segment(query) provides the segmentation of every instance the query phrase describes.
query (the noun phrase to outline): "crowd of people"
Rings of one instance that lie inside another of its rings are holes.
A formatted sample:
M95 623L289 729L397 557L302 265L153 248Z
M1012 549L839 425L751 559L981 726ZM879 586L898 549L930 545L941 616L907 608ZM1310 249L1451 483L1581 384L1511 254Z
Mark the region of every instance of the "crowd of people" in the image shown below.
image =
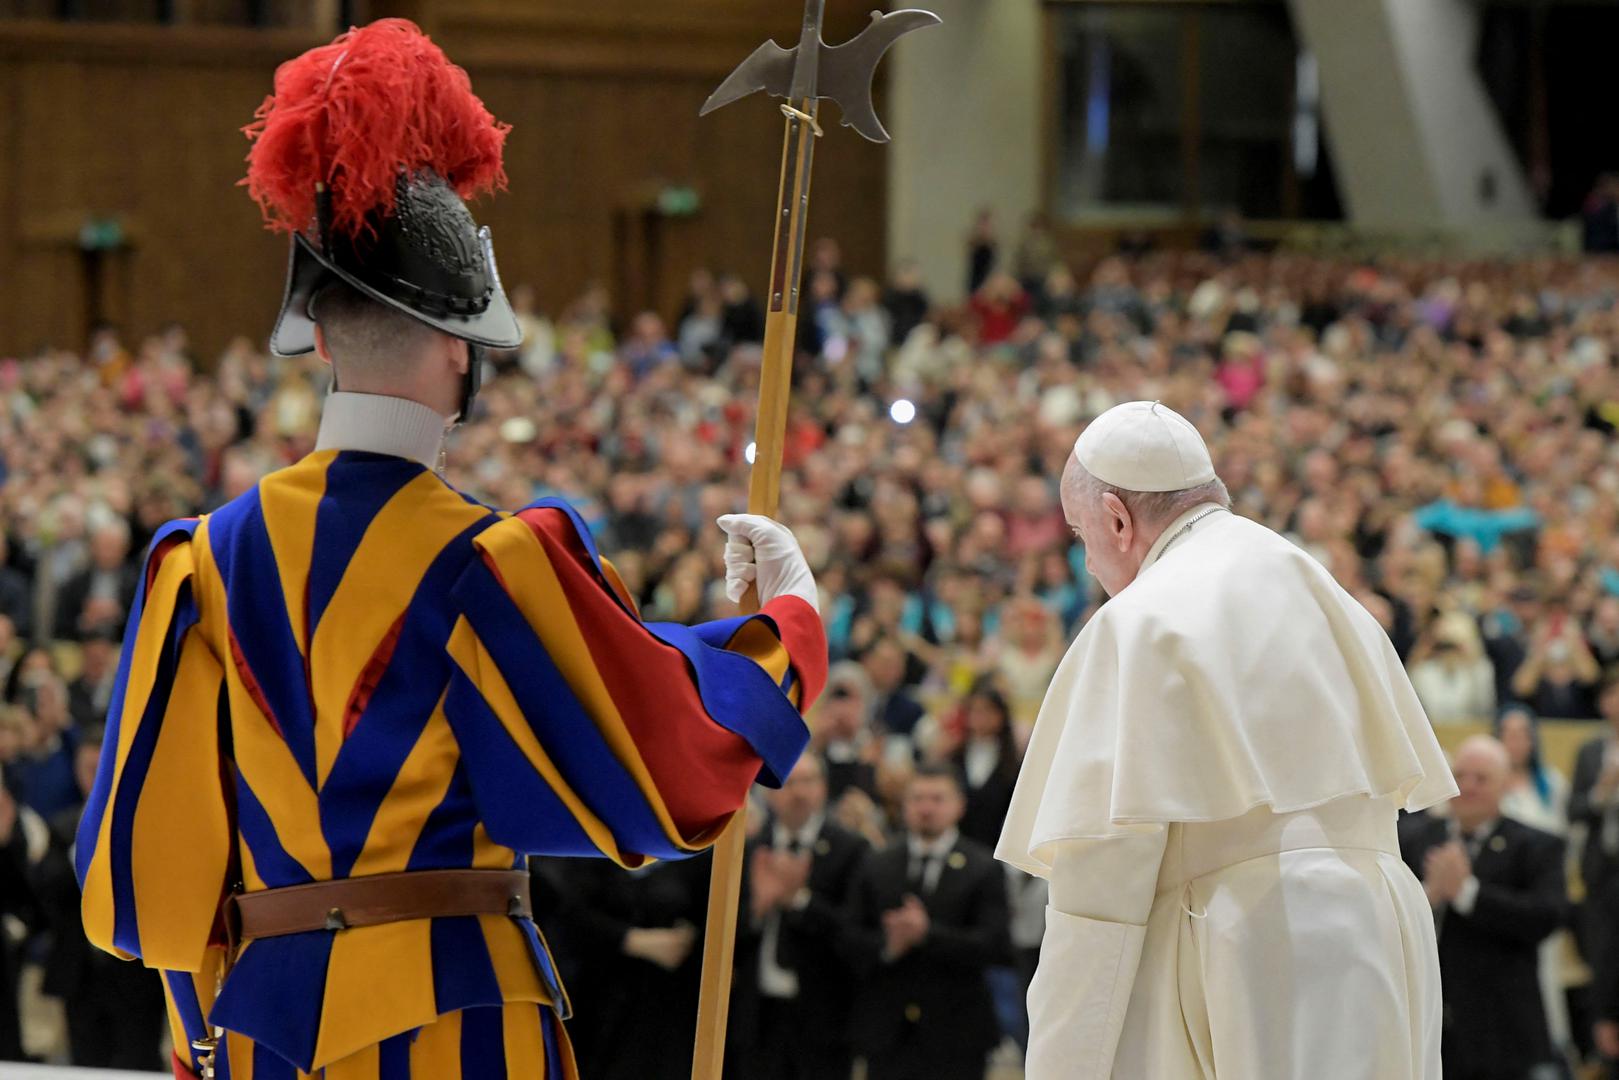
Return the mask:
M1103 597L1057 504L1056 478L1085 420L1126 399L1161 399L1200 426L1239 512L1282 532L1319 559L1385 626L1435 724L1503 720L1516 778L1555 833L1585 822L1586 947L1618 913L1619 807L1619 751L1597 749L1567 785L1534 759L1536 718L1619 720L1619 691L1602 691L1619 656L1619 268L1600 260L1340 260L1244 250L1141 253L1065 262L1042 220L1004 246L987 218L971 231L966 304L933 304L912 265L881 281L844 267L835 241L819 241L808 264L780 506L816 571L835 666L811 721L814 751L782 791L760 797L752 832L731 1048L747 1075L831 1076L864 1057L872 1080L949 1071L1016 1048L1026 1029L1019 1002L1039 949L1041 884L1002 872L989 860L1035 711L1066 645ZM63 1053L79 1064L159 1065L161 995L144 973L90 951L79 932L68 850L100 736L143 547L163 521L213 509L312 448L327 374L318 360L275 360L246 338L203 358L175 324L140 342L101 326L82 353L50 348L0 361L0 891L7 929L0 958L0 1058ZM561 494L578 508L649 620L695 622L728 612L716 515L739 508L748 472L764 315L741 277L700 272L672 322L647 312L619 324L601 287L559 306L514 289L526 343L497 355L475 416L450 438L445 477L465 493L502 508ZM587 1077L684 1075L695 997L707 863L669 863L631 874L568 860L538 860L543 916L571 978L580 1061ZM801 1002L823 1022L790 1022L783 1001ZM42 1021L41 998L63 1002L58 1027ZM30 1027L17 1025L19 995L30 1002Z

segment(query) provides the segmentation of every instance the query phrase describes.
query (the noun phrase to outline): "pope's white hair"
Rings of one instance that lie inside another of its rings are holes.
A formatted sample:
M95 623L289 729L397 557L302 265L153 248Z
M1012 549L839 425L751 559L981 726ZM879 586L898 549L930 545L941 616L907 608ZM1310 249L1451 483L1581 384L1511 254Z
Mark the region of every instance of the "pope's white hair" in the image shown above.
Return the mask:
M1064 484L1081 505L1101 500L1104 495L1113 494L1122 501L1139 527L1151 527L1165 525L1197 506L1212 503L1231 509L1231 499L1225 484L1218 477L1204 484L1189 488L1162 492L1139 492L1107 484L1090 473L1075 459L1071 459L1071 466L1064 478Z

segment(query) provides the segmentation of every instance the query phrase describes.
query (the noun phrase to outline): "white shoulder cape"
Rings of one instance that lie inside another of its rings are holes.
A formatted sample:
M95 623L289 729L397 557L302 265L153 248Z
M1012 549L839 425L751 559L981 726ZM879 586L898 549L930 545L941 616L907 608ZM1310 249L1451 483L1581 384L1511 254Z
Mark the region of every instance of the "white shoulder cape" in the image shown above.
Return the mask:
M1388 636L1369 613L1310 556L1265 527L1231 514L1217 514L1197 524L1097 613L1074 642L1055 674L1039 715L997 852L1001 859L1036 875L1050 873L1050 846L1064 840L1125 835L1131 825L1230 819L1263 805L1285 814L1356 794L1393 798L1410 811L1451 798L1456 790L1445 758Z

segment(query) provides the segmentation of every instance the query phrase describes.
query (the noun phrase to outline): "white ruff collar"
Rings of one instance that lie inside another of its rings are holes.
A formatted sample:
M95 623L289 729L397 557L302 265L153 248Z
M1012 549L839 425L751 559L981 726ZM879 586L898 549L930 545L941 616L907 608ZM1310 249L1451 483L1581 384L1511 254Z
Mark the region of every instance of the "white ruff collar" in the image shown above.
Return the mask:
M399 457L418 462L430 470L435 468L446 432L446 418L430 408L413 400L384 395L334 391L326 397L315 450L354 450Z

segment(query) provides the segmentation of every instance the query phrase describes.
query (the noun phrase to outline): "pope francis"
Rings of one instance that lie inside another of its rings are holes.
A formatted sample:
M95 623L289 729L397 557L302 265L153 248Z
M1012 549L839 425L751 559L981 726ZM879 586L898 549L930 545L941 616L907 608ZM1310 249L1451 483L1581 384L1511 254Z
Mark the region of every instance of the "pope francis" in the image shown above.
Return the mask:
M1439 1080L1441 1001L1433 919L1421 886L1399 858L1396 812L1441 802L1456 792L1445 760L1385 631L1313 559L1268 529L1234 515L1203 440L1191 423L1159 403L1133 401L1100 415L1078 439L1062 480L1062 506L1085 547L1088 566L1112 598L1088 624L1063 659L1045 699L999 846L999 858L1051 882L1045 943L1030 994L1029 1080L1303 1080Z

